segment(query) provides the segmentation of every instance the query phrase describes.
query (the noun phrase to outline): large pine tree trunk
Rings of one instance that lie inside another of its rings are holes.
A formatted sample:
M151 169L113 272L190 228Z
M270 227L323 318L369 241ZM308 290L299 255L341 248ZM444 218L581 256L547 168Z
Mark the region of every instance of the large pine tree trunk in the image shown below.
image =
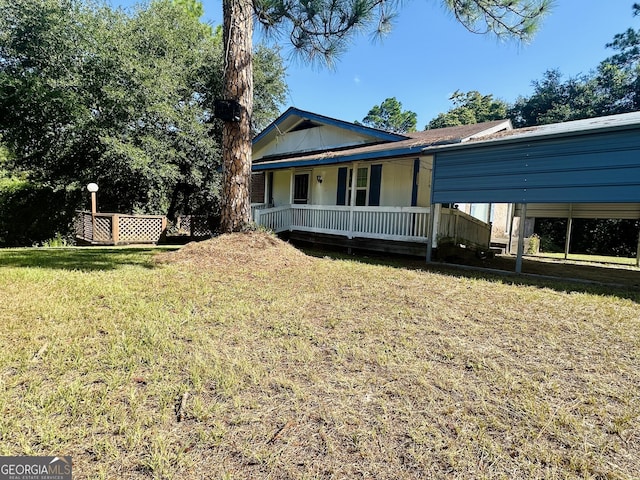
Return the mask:
M241 105L240 121L225 121L223 128L223 191L221 221L221 231L226 232L241 231L251 220L250 201L251 153L251 131L250 122L253 105L252 41L253 23L253 9L251 0L223 0L224 29L223 34L225 56L224 99L237 101Z

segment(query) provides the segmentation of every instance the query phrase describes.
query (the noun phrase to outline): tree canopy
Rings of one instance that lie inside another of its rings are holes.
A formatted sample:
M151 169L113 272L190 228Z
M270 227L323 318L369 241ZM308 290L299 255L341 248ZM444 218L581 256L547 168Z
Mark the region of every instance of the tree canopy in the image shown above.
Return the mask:
M375 128L396 133L401 133L412 132L416 130L417 120L417 113L408 110L402 111L402 103L398 101L395 97L385 99L380 105L373 106L362 120L362 124Z
M223 69L223 48L221 34L198 20L197 1L175 0L155 0L145 7L139 6L131 13L94 3L57 0L0 0L0 133L3 143L11 154L4 168L13 173L23 172L32 184L53 192L64 192L64 202L71 210L85 200L84 186L91 181L100 185L99 206L104 211L175 214L217 211L220 200L220 159L221 125L212 115L214 100L221 97ZM256 109L255 128L260 128L276 116L285 97L284 67L277 50L259 47L257 51L257 83L260 93Z
M449 98L455 106L447 112L439 114L436 118L430 121L424 129L430 129L478 123L506 118L508 104L502 100L494 99L493 95L483 95L477 91L470 91L464 94L458 90Z

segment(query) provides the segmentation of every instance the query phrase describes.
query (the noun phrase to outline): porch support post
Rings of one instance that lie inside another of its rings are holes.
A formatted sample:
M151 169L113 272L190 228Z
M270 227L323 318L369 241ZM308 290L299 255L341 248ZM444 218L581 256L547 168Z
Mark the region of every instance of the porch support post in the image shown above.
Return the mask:
M295 171L292 167L290 170L290 194L289 203L291 206L294 202L294 187L295 175Z
M351 190L350 197L349 223L348 239L353 239L354 222L354 209L356 202L357 175L358 163L356 161L352 166L351 184L350 186Z
M427 231L427 243L426 258L426 262L429 263L432 261L432 254L433 248L432 244L434 223L433 219L434 213L435 208L433 204L430 205L429 213Z
M507 247L507 251L506 253L510 255L512 252L513 236L515 212L518 205L514 203L510 203L509 206L509 238Z
M638 245L636 257L636 267L640 267L640 234L638 240Z
M522 273L522 259L524 251L524 234L526 218L527 204L523 203L521 208L520 219L518 233L518 245L516 263L516 267L515 269L516 273Z
M431 262L432 258L433 248L437 246L437 237L439 221L439 216L440 218L442 204L430 204L428 227L427 240L427 245L426 262Z
M570 248L571 237L572 227L573 218L572 217L572 204L569 204L569 215L568 217L565 244L564 259L567 260Z

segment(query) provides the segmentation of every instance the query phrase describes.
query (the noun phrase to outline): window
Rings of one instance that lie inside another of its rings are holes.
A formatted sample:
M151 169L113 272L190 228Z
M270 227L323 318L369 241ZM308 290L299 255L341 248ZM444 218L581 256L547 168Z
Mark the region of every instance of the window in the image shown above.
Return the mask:
M355 200L355 206L366 206L367 202L369 171L368 167L361 167L357 169ZM353 179L353 169L350 169L349 174L348 191L347 204L351 205L351 199Z

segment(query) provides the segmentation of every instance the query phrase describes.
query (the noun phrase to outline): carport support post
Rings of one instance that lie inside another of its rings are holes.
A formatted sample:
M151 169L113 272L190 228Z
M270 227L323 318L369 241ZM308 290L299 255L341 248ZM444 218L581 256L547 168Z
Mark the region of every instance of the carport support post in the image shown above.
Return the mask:
M524 251L524 232L525 228L526 216L527 204L523 203L521 209L520 218L518 230L518 243L516 263L516 267L515 269L516 273L522 273L522 259Z
M569 207L569 214L567 224L566 237L565 246L564 259L567 260L570 249L570 245L572 228L572 224L573 220L572 215L572 204L570 204Z
M640 267L640 235L639 235L637 252L636 259L636 267Z

